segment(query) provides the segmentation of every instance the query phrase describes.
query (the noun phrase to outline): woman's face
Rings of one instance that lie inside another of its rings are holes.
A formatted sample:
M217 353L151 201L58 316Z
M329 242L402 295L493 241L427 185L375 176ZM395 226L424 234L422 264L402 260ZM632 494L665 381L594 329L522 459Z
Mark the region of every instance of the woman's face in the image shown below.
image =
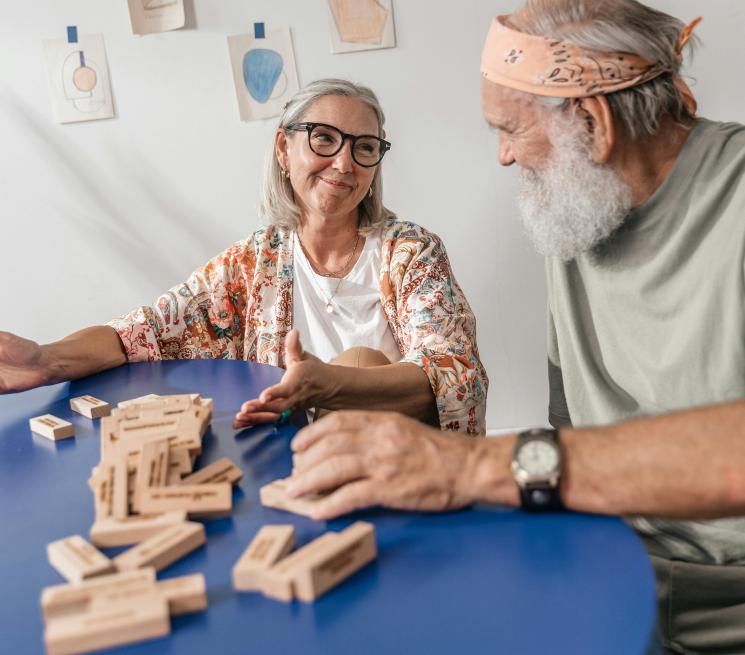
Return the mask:
M335 156L323 157L316 154L309 148L307 131L278 131L276 141L277 158L283 169L288 170L296 201L305 215L311 212L327 217L342 216L357 218L356 209L369 189L377 168L360 166L352 158L350 140L345 140L342 148ZM324 123L335 127L345 133L355 135L378 135L378 125L375 112L359 99L341 96L324 96L316 101L302 118L302 122Z

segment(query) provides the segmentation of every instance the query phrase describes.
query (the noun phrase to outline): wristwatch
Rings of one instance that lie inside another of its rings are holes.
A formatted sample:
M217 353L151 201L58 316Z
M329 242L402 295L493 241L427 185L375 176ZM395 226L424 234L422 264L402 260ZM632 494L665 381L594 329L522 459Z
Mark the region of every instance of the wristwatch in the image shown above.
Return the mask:
M562 469L562 456L558 436L558 430L543 428L518 433L511 464L512 473L519 488L522 508L528 511L554 511L564 509L560 496L559 487Z

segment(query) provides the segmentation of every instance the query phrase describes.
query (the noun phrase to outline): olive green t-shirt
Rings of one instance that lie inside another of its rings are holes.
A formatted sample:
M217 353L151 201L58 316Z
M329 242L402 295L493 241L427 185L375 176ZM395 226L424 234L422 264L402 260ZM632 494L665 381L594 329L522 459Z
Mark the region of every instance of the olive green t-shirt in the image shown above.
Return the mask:
M634 417L657 414L745 397L745 125L700 120L691 132L671 172L649 200L630 215L622 227L606 243L566 264L549 257L546 264L549 305L550 414L553 424L569 421L576 427L609 424ZM629 518L655 555L692 562L745 564L745 518L708 521L683 521Z

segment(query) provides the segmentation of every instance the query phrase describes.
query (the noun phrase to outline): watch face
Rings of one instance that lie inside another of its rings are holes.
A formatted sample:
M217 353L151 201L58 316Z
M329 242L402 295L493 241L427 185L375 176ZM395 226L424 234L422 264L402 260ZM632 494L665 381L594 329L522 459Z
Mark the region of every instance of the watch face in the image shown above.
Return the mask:
M557 448L552 444L541 439L534 439L524 444L519 450L516 457L517 462L522 469L532 477L546 476L556 471L559 464L559 458Z

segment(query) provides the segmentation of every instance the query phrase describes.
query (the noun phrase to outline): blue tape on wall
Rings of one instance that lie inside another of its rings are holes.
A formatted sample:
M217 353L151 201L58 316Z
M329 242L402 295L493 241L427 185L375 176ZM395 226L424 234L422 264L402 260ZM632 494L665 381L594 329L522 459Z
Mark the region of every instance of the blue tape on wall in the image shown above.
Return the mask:
M78 41L77 26L67 26L67 37L68 43L77 43Z
M257 39L261 39L265 38L265 28L263 22L254 23L254 37Z

